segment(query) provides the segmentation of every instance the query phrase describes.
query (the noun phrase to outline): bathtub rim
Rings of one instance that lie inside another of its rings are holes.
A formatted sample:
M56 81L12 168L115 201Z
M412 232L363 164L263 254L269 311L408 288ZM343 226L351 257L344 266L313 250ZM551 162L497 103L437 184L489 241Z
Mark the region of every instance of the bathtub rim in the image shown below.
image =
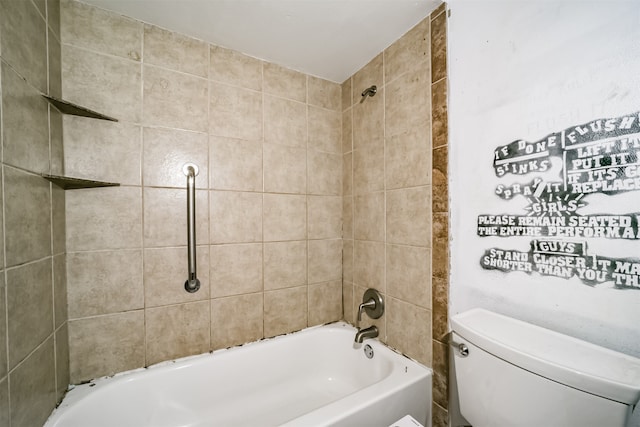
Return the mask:
M104 388L116 387L120 384L138 379L140 374L160 371L164 369L182 369L211 361L211 357L223 354L231 354L260 344L273 343L298 335L306 335L320 329L340 331L346 331L355 335L357 329L352 325L341 320L313 326L304 329L241 344L208 352L160 362L147 367L137 368L99 377L77 385L71 385L65 394L63 399L50 414L43 427L52 427L70 410L76 405L81 404L83 400ZM415 366L414 370L425 370L422 374L412 373L412 379L403 383L410 385L417 383L427 377L432 386L433 372L432 368L426 366L380 341L376 338L366 340L361 344L353 344L355 350L361 351L366 344L370 344L375 351L390 352L397 357L401 358L406 364ZM384 396L389 395L401 389L396 383L397 379L392 381L393 389L384 392ZM309 418L308 413L284 423L283 426L297 425L297 418ZM374 398L374 395L368 390L376 384L372 384L358 391ZM429 390L429 399L432 399L432 390ZM322 407L313 411L322 413ZM344 399L349 399L347 395ZM394 360L394 364L398 363Z

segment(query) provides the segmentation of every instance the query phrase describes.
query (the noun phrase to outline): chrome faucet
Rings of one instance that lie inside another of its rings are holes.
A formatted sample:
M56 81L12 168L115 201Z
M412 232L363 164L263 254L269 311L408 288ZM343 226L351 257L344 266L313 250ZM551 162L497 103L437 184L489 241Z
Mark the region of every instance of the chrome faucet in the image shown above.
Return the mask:
M358 330L355 336L355 342L361 344L359 343L363 343L364 339L374 338L378 337L379 333L378 329L375 325L364 329L358 329Z

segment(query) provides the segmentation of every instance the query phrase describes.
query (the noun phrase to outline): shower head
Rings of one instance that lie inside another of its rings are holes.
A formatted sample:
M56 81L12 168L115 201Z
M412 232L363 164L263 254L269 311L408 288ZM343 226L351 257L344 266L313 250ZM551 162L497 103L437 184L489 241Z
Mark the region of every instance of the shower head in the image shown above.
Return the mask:
M377 92L377 87L376 85L372 85L372 86L364 90L361 94L362 97L360 103L364 102L365 99L369 96L373 97Z

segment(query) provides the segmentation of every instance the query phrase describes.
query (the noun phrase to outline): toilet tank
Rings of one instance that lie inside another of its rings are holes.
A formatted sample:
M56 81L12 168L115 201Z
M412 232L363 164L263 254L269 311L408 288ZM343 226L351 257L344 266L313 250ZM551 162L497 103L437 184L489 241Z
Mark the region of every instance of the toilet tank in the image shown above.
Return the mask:
M571 427L575 426L612 427L624 427L634 407L640 398L640 359L617 352L543 328L482 309L473 309L451 317L454 369L461 413L473 427Z

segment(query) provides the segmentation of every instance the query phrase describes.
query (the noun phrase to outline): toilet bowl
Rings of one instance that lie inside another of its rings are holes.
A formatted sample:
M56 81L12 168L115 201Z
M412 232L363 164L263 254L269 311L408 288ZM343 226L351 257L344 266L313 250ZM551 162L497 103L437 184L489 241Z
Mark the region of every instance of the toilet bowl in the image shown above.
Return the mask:
M457 388L459 412L473 427L586 427L624 427L640 397L640 359L483 309L474 309L451 317L452 333L451 343L453 358L452 380Z

